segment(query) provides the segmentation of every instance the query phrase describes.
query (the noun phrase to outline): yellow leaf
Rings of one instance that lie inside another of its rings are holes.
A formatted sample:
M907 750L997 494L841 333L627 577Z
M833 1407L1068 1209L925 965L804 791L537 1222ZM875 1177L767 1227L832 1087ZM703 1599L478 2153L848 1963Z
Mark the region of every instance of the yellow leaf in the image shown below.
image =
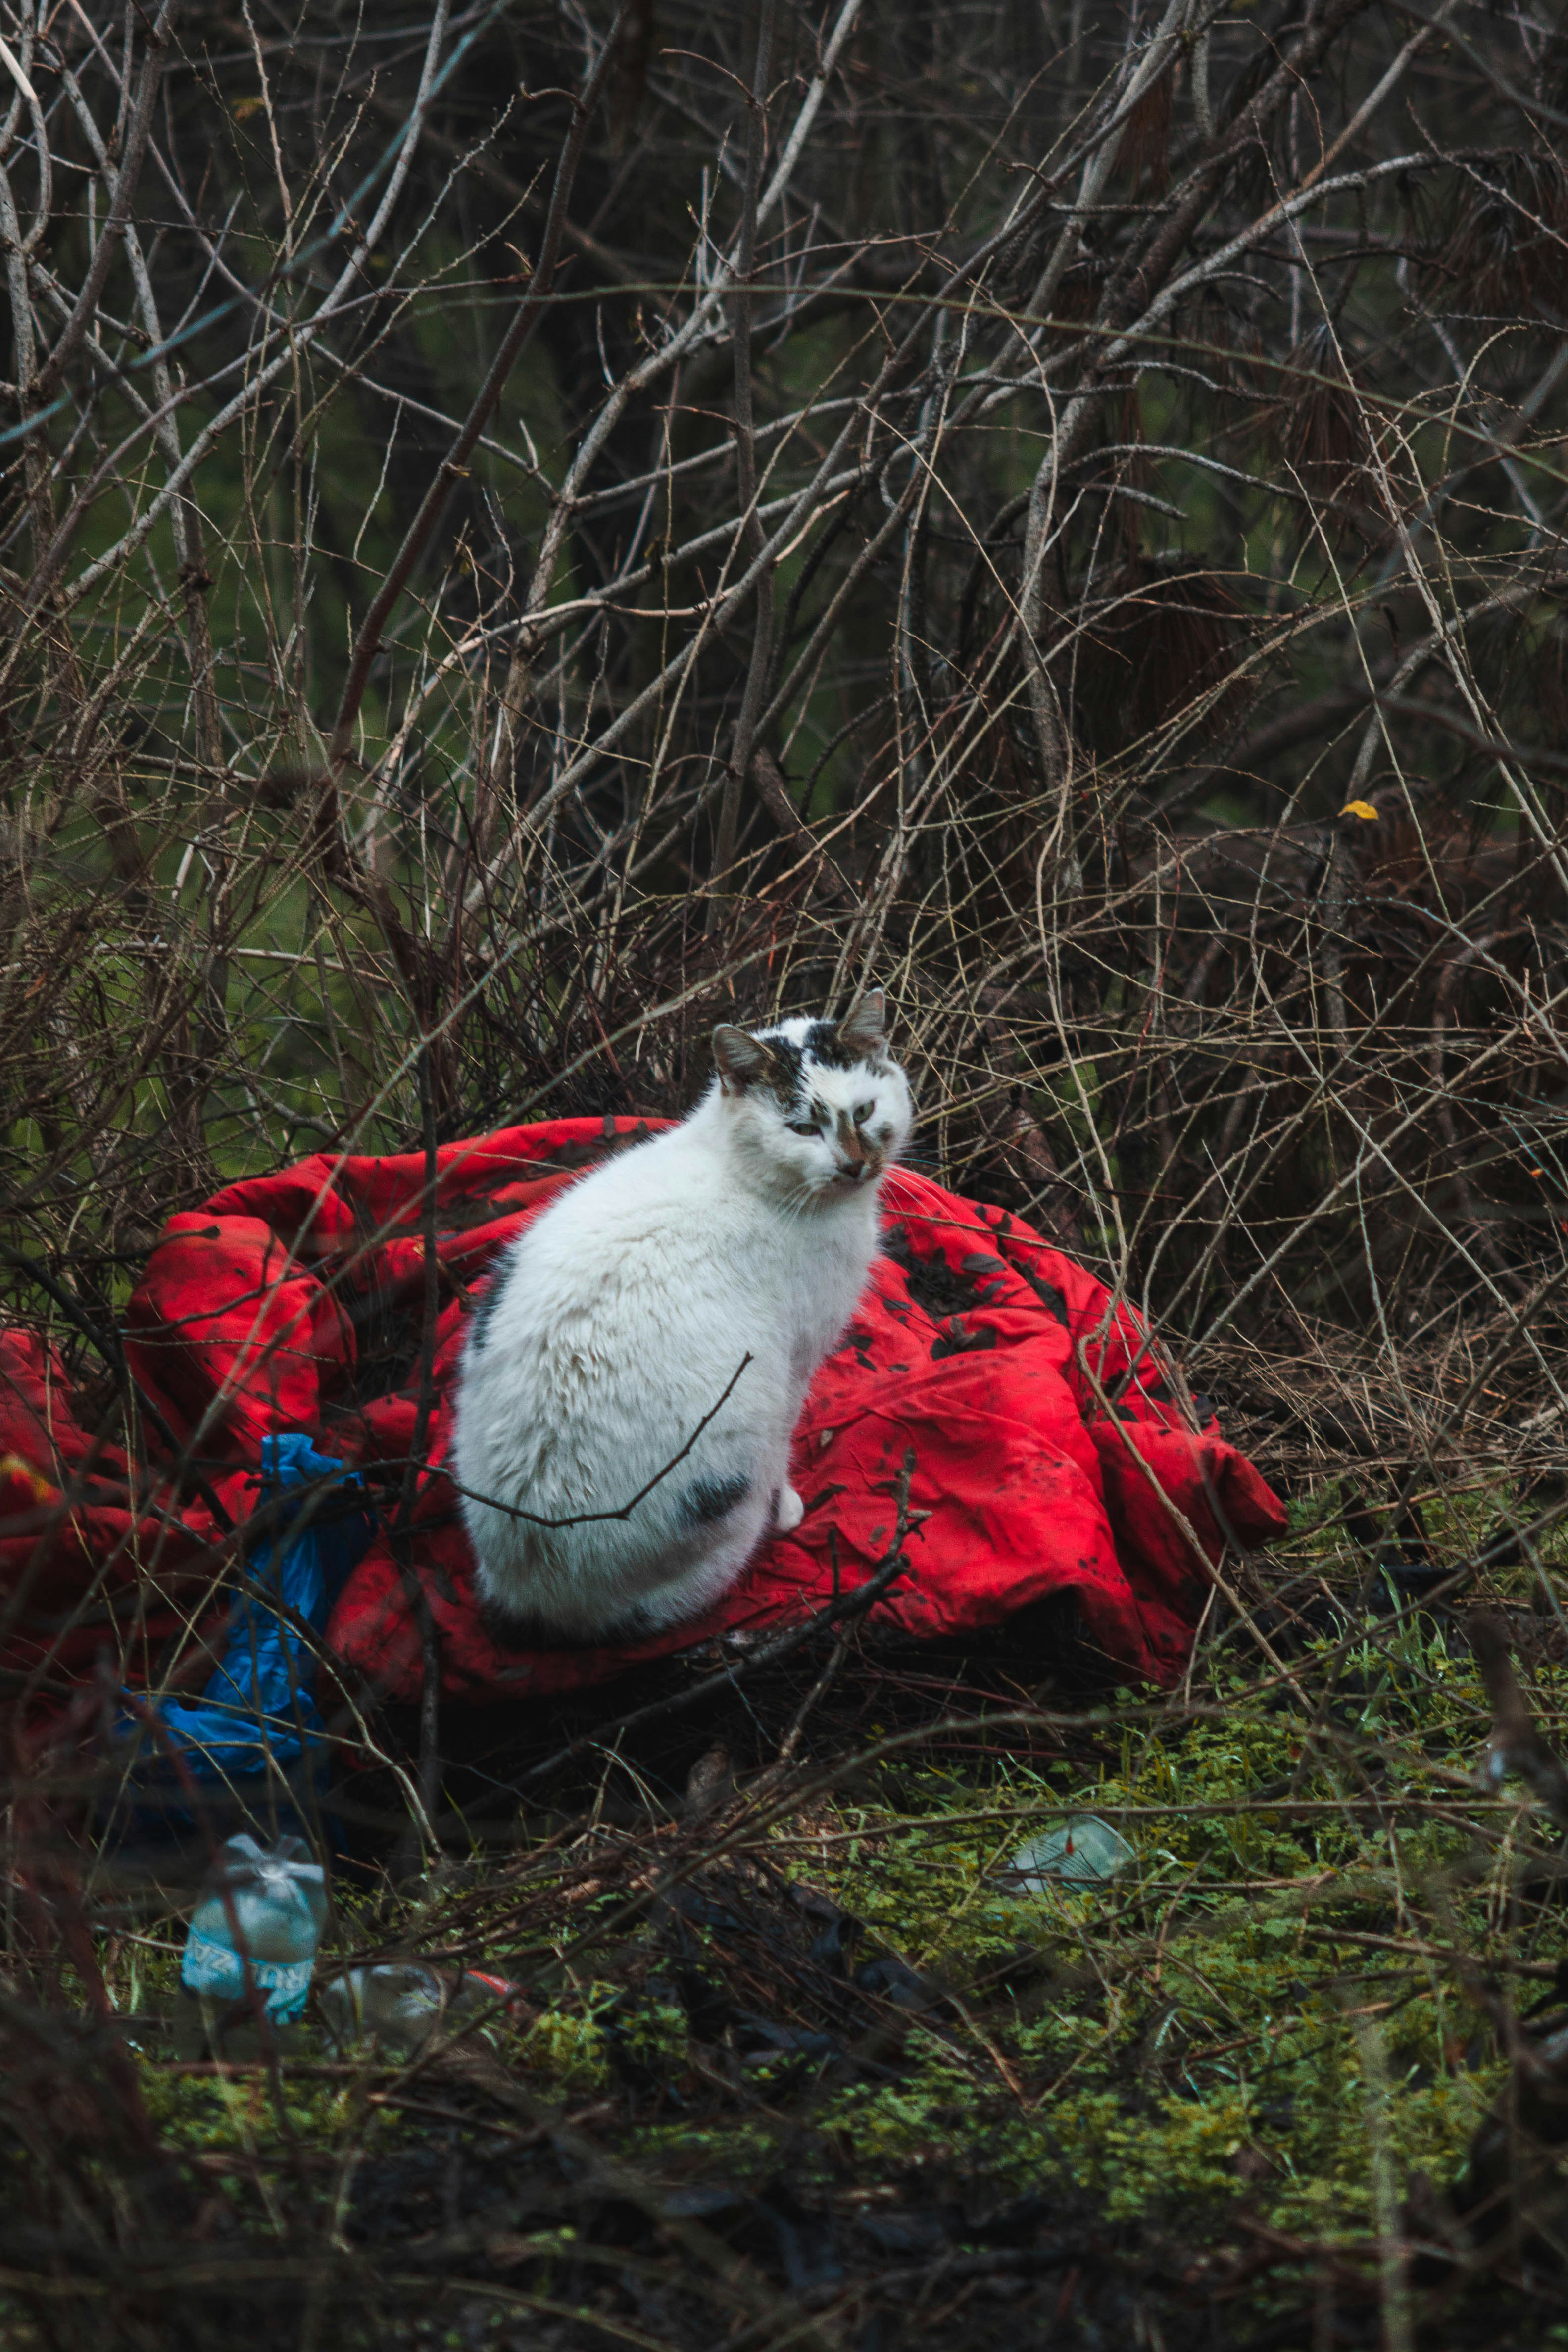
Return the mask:
M233 121L243 122L265 105L265 100L260 94L249 96L236 101L231 110Z
M1364 821L1376 821L1379 814L1378 810L1365 800L1350 800L1339 813L1342 815L1353 815Z
M58 1490L35 1469L33 1465L12 1452L0 1456L0 1478L15 1478L26 1483L36 1503L46 1504L54 1497Z

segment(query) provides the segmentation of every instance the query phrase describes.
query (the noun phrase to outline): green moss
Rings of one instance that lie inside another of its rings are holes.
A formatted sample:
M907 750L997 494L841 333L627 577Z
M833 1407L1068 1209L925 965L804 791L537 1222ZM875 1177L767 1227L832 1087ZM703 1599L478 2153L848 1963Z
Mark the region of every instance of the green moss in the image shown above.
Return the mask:
M280 2068L281 2106L271 2076L256 2073L196 2076L174 2073L153 2061L143 2061L141 2070L143 2100L152 2124L167 2144L192 2151L238 2148L254 2151L290 2139L321 2149L336 2148L346 2137L385 2127L384 2118L374 2110L366 2113L361 2089L353 2084L314 2082L286 2063Z
M607 2082L609 2072L603 2025L592 2008L584 2012L562 2007L542 2011L515 2046L515 2058L524 2070L543 2077L560 2091L598 2089ZM600 2010L608 2006L615 1994L608 1989L601 1989Z
M952 2164L1037 2188L1053 2179L1095 2193L1113 2220L1181 2215L1184 2228L1218 2223L1240 2201L1276 2228L1356 2239L1373 2231L1372 2118L1382 2092L1367 2080L1355 2019L1372 2020L1387 2063L1387 2137L1400 2170L1451 2179L1503 2073L1478 2013L1420 1945L1457 1936L1489 1968L1510 1948L1510 1919L1489 1889L1449 1882L1468 1834L1428 1814L1478 1755L1489 1716L1475 1670L1426 1619L1383 1637L1321 1648L1300 1669L1312 1689L1341 1694L1327 1719L1259 1696L1240 1672L1219 1676L1216 1717L1173 1732L1143 1717L1094 1764L1047 1777L1004 1759L983 1780L935 1769L906 1771L901 1811L845 1806L841 1842L825 1842L815 1876L911 1966L930 1972L963 2000L957 2025L916 2025L895 2082L861 2078L836 2090L816 2118L854 2151L857 2168ZM1068 1810L1104 1816L1138 1848L1134 1867L1102 1887L1019 1897L997 1874L1021 1841ZM1563 1711L1568 1683L1549 1670L1535 1693L1547 1716ZM1391 1829L1368 1821L1368 1771L1384 1806L1408 1808ZM1443 1886L1440 1929L1426 1889Z

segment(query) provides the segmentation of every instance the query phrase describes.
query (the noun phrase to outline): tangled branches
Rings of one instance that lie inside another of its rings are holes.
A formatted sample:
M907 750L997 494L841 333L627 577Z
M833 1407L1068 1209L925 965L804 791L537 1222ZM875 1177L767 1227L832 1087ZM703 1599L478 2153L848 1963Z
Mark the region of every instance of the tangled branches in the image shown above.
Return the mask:
M299 11L15 5L0 49L0 226L12 324L0 404L0 1190L6 1311L47 1334L134 1470L148 1450L115 1334L134 1272L167 1214L299 1151L419 1149L535 1110L669 1114L691 1099L720 1013L841 1004L874 972L904 1021L933 1165L1043 1223L1155 1318L1284 1484L1351 1472L1400 1530L1436 1496L1506 1483L1489 1539L1539 1569L1540 1486L1560 1451L1568 1098L1564 564L1568 74L1555 19L1324 0L941 11L832 0L826 8L434 5L386 26L314 0Z

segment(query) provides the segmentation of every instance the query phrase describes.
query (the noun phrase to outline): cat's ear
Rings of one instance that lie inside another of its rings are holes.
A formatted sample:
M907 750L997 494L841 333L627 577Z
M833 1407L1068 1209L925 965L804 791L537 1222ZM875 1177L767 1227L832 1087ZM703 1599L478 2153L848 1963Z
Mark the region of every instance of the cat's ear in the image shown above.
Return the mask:
M713 1033L713 1047L715 1061L723 1088L728 1093L742 1093L749 1085L771 1078L774 1070L773 1057L766 1045L735 1024L719 1024Z
M839 1045L859 1058L875 1060L886 1051L886 1008L884 992L879 988L868 991L848 1015L837 1024L837 1034Z

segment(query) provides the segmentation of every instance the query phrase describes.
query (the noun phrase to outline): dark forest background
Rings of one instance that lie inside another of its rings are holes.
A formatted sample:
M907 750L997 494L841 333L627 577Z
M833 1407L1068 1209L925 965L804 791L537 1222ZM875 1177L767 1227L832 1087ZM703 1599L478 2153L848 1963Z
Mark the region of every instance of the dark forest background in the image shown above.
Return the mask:
M5 562L5 1215L19 1247L71 1259L103 1292L173 1205L300 1149L418 1134L414 1064L426 1052L443 1136L539 1108L679 1108L701 1080L714 1010L842 1002L871 972L889 989L922 1082L925 1150L961 1184L986 1171L1192 1337L1292 1332L1299 1310L1428 1351L1463 1318L1503 1316L1559 1262L1561 716L1568 701L1561 582L1565 51L1553 19L1478 12L963 9L798 15L628 9L615 19L494 5L396 27L331 11L95 21L72 6L16 35L5 138L12 331Z

